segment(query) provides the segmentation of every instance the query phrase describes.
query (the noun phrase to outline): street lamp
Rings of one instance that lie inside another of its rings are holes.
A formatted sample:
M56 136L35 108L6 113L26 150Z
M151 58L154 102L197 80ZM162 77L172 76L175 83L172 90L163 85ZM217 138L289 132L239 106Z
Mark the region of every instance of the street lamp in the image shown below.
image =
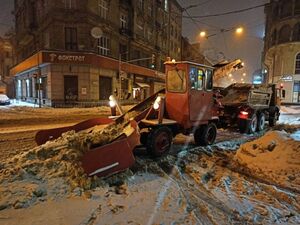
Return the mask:
M235 32L237 32L235 33L239 35L242 34L244 30L243 27L239 27L237 28L236 28Z
M205 36L206 38L206 32L205 31L201 31L200 33L200 37L204 38Z

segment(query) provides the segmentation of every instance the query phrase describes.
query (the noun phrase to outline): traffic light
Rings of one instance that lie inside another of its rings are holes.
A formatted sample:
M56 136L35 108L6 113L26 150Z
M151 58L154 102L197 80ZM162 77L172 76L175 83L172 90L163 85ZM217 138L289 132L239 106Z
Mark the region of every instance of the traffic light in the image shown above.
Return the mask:
M152 54L151 59L151 68L154 69L155 68L155 64L156 58L155 54Z
M280 83L280 89L283 89L283 85L284 87L283 83Z

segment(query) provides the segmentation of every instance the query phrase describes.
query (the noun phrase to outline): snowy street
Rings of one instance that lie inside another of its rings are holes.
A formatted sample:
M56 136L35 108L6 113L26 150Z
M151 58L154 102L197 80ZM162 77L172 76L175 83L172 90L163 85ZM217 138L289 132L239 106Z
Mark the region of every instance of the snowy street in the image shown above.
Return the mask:
M62 173L60 162L56 162L51 154L36 149L38 156L42 154L43 160L34 156L36 145L33 139L37 130L69 125L87 119L102 116L107 117L110 112L108 107L85 109L67 109L8 107L0 107L0 224L7 225L63 224L69 225L120 224L286 224L300 224L300 144L299 140L300 120L300 109L296 107L282 107L280 122L272 131L268 126L266 132L249 135L242 134L234 130L218 130L217 143L208 147L196 147L193 142L193 138L179 135L175 139L170 154L156 159L149 156L143 148L135 150L136 163L133 167L123 172L104 179L98 179L96 186L91 185L87 188L71 188L63 180L73 181L67 172ZM8 161L25 166L20 170L11 170L3 169Z

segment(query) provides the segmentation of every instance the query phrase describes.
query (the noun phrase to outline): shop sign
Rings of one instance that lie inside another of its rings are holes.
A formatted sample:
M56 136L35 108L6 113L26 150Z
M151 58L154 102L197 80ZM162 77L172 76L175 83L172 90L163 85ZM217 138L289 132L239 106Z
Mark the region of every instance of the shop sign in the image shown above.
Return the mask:
M283 75L280 80L287 81L293 81L293 76L291 75Z
M50 62L60 61L61 62L84 62L85 60L85 56L83 55L74 55L58 54L52 53L48 56L50 56Z

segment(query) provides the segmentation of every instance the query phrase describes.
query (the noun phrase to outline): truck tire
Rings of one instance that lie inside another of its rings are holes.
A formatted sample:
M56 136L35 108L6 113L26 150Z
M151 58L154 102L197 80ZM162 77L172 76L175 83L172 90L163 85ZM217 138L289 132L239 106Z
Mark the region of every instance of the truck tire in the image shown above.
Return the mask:
M140 135L140 143L145 146L147 145L148 135L149 137L149 132L142 132Z
M214 123L210 123L207 125L203 125L197 128L194 133L194 140L196 145L199 146L205 146L213 144L216 138L217 134L217 129L215 124Z
M258 123L257 119L257 115L254 113L251 118L250 120L241 119L239 120L239 124L238 124L240 132L242 133L246 133L250 134L255 133L255 132L257 128L257 123Z
M257 126L257 130L260 131L264 130L265 126L265 120L266 122L265 118L265 114L264 113L260 113L259 117L258 118Z
M153 155L153 156L158 157L163 155L169 151L171 147L172 143L172 138L173 136L171 130L167 127L160 127L153 129L148 136L147 145L147 151Z
M269 126L272 127L276 125L278 114L276 111L274 114L269 116Z

